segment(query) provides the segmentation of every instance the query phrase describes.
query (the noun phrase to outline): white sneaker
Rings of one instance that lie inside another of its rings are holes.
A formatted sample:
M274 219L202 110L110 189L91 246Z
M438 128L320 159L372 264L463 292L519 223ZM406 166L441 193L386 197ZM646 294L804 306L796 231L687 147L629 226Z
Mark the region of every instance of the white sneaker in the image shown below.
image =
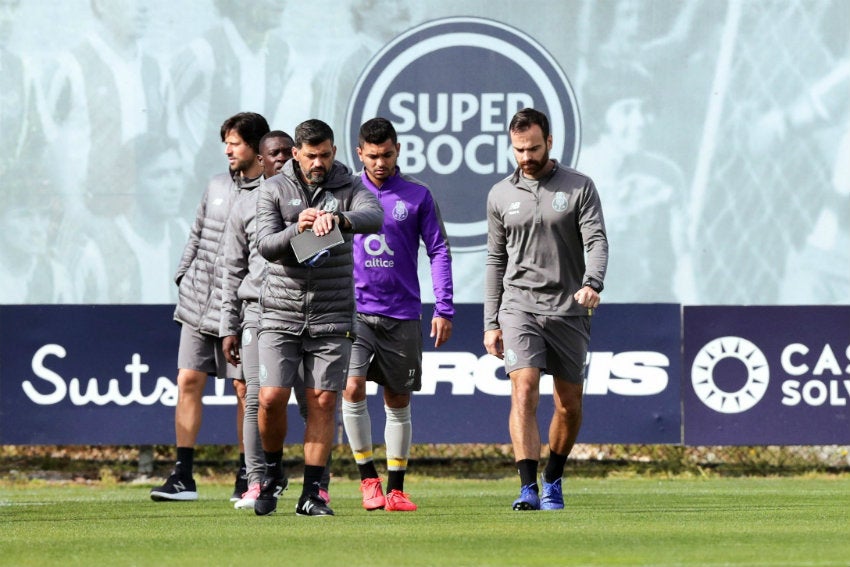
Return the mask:
M249 486L247 491L242 496L234 505L234 509L253 509L256 500L260 493L261 487L260 483L254 483Z

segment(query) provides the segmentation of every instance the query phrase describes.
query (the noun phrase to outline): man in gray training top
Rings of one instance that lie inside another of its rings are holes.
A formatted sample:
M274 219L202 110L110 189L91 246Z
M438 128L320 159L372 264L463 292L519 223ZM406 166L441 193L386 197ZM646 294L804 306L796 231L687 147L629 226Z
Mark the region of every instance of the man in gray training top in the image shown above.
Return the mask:
M592 179L549 158L552 140L546 115L529 107L518 112L509 123L509 135L518 167L512 175L493 186L487 200L488 236L484 312L484 344L488 353L503 358L512 387L509 428L521 483L520 496L513 502L513 510L563 509L562 480L564 465L578 434L582 419L582 385L593 310L599 305L607 265L608 245L600 200ZM541 441L536 416L541 370L554 375L554 412L549 429L550 457L541 478L542 494L536 482Z

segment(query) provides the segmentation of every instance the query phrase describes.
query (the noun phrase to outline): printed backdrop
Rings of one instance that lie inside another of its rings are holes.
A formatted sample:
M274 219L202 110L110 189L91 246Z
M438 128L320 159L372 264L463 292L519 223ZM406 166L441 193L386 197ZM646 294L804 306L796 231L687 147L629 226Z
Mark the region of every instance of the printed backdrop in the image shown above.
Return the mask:
M26 0L0 12L0 120L5 147L0 158L0 304L168 304L177 298L172 276L207 179L227 167L218 133L221 121L240 110L260 111L274 127L291 132L300 121L317 116L333 126L340 159L359 170L353 147L358 124L378 113L394 121L402 137L401 167L428 183L438 198L453 243L457 301L481 303L486 191L515 166L505 129L512 113L523 104L541 107L553 118L554 157L591 175L600 190L612 247L605 296L606 302L667 302L697 305L850 304L850 3L842 0L785 1L541 0L532 6L515 0L428 1L366 0L214 1L116 0ZM420 275L430 301L428 271Z

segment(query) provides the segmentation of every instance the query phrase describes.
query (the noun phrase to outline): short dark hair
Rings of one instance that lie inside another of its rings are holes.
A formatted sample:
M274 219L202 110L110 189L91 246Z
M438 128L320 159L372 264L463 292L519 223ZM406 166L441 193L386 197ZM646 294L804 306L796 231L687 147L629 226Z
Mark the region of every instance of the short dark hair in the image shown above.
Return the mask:
M333 145L334 139L334 135L333 131L329 125L322 121L317 119L310 119L303 122L296 127L294 141L296 147L300 149L304 143L314 146L318 145L329 139Z
M250 112L241 112L225 120L221 127L220 134L223 143L228 132L235 130L244 141L249 144L256 153L259 153L259 144L262 137L270 131L269 125L264 117L258 113Z
M289 143L294 145L294 141L292 137L287 133L281 130L273 130L263 135L259 142L260 147L265 140L269 139L278 138L286 139Z
M544 140L548 138L550 134L549 120L545 114L537 110L530 108L524 108L516 113L511 120L509 127L509 132L522 132L528 129L535 124L541 128Z
M390 121L381 117L377 117L367 121L361 125L359 132L359 139L358 143L361 148L365 143L376 144L381 144L388 140L392 141L393 145L397 144L397 134L395 129Z

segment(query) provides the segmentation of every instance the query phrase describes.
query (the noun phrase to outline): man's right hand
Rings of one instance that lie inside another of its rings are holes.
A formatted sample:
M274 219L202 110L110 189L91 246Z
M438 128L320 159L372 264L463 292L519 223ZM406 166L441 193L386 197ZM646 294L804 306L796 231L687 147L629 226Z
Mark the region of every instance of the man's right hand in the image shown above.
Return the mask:
M224 355L227 361L234 366L240 365L241 359L239 349L239 339L238 335L231 335L223 338L222 344L222 348L224 352Z
M317 221L328 214L326 211L315 208L308 208L301 211L298 218L298 234L308 230L313 230L318 237L330 231L333 226L333 218L325 219L317 224Z
M496 329L494 330L487 330L484 334L484 345L488 353L501 359L504 359L504 347L502 339L502 333L501 329Z

